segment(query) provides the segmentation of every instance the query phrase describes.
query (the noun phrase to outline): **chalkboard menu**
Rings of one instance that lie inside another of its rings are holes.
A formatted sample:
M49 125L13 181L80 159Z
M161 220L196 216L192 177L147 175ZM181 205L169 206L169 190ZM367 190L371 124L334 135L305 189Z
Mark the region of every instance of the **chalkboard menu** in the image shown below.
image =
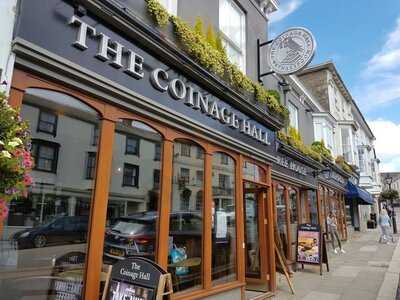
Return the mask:
M106 299L109 300L123 299L132 300L155 300L159 289L160 280L166 273L164 270L152 261L148 259L139 257L137 258L131 258L123 260L115 264L112 268L111 276L108 287Z

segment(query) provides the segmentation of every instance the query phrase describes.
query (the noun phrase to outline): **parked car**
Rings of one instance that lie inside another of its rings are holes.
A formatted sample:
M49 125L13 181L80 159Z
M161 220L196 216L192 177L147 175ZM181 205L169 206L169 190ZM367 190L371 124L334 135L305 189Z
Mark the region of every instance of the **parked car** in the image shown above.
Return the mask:
M82 242L86 241L88 225L88 216L63 216L55 219L48 223L17 232L12 237L12 241L17 244L18 249L37 248L41 248L51 244L64 244L74 242Z
M104 250L104 254L108 257L114 259L122 259L134 256L140 256L154 259L155 252L156 230L156 226L158 215L154 212L143 212L134 214L116 219L112 226L106 233ZM186 244L188 240L194 241L193 245L197 244L201 245L202 220L201 215L194 212L175 212L170 214L170 233L171 243L178 244ZM194 249L191 251L196 251L199 249Z

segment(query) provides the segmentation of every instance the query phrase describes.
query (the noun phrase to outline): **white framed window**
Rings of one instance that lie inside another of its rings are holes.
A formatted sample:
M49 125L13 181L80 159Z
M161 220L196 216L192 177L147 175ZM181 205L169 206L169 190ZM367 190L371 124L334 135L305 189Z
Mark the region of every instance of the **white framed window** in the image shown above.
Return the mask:
M169 13L175 16L177 16L177 14L178 0L158 0L167 10Z
M245 73L246 71L246 18L245 14L236 3L232 0L219 0L219 28L222 34L222 41L225 48L230 61L235 64Z
M289 121L289 125L297 130L299 130L298 121L298 108L295 106L290 102L288 102L288 108L290 115Z
M332 151L333 154L334 150L334 146L333 129L330 125L323 122L315 122L314 125L314 132L315 140L317 141L321 141L323 140L326 147Z

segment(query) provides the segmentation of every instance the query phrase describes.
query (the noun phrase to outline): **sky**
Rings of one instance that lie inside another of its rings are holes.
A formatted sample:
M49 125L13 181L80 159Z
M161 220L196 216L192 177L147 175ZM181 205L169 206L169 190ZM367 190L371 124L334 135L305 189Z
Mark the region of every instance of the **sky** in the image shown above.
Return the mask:
M272 38L289 27L300 26L310 29L314 34L317 44L316 54L311 64L316 64L330 60L334 62L341 76L364 115L376 138L375 145L377 156L381 160L380 171L387 172L400 171L400 0L280 0L279 10L271 15L269 33Z

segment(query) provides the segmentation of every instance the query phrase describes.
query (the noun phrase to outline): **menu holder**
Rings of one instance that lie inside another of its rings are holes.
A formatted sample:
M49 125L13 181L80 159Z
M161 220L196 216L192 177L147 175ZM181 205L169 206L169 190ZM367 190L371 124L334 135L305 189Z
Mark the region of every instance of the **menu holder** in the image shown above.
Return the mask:
M323 268L321 267L325 264L329 273L329 267L326 244L326 233L322 234L320 226L317 224L307 224L298 224L297 233L296 262L301 264L303 270L305 264L314 265L320 265L320 275L322 275Z

